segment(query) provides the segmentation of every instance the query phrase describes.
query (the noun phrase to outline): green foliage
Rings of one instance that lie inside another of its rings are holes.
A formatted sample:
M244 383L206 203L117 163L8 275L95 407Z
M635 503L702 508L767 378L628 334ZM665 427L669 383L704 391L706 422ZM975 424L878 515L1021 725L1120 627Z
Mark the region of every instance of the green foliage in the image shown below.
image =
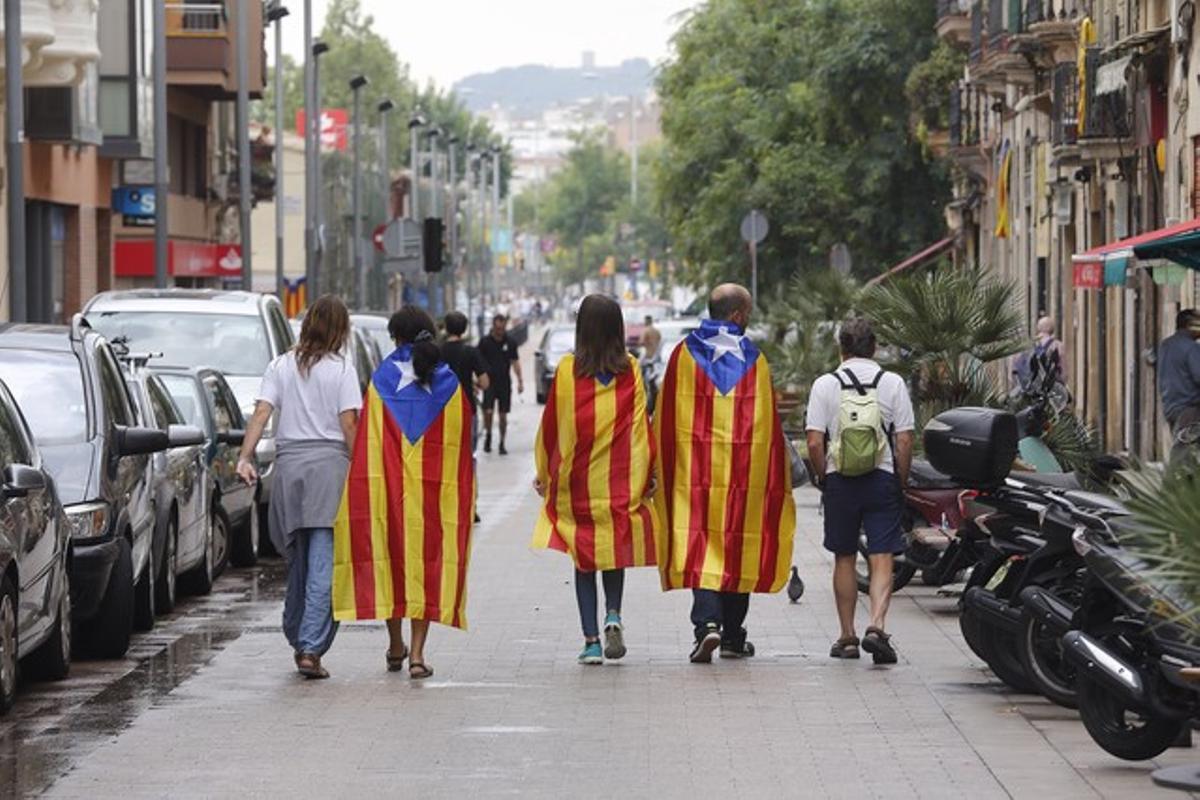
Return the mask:
M1069 411L1063 411L1050 421L1049 429L1042 438L1044 442L1060 463L1065 471L1076 472L1090 482L1094 482L1094 460L1101 453L1097 435L1077 415Z
M805 403L813 381L836 368L840 358L835 335L837 322L847 317L857 305L861 290L856 281L845 278L833 270L823 270L804 276L795 276L766 302L766 324L769 336L764 346L776 384L793 392Z
M940 211L950 189L940 167L927 161L910 130L903 85L913 66L925 59L934 45L934 6L925 0L710 0L692 14L675 39L676 57L659 73L666 149L657 169L659 196L676 253L682 257L694 282L707 284L723 279L745 279L746 253L739 236L739 220L753 207L765 211L774 230L761 250L760 269L764 285L778 283L795 273L821 271L835 242L848 242L859 274L868 276L939 238L945 226Z
M913 67L906 80L904 90L910 111L917 123L927 129L944 130L948 127L948 100L950 89L962 76L966 59L963 51L949 44L944 40L940 40L926 60Z
M1160 615L1165 619L1183 622L1200 634L1200 618L1196 615L1200 607L1200 478L1193 469L1177 469L1164 472L1148 468L1141 468L1124 473L1122 478L1129 495L1127 502L1133 513L1136 526L1130 526L1122 535L1122 545L1149 563L1153 569L1152 578L1166 590Z

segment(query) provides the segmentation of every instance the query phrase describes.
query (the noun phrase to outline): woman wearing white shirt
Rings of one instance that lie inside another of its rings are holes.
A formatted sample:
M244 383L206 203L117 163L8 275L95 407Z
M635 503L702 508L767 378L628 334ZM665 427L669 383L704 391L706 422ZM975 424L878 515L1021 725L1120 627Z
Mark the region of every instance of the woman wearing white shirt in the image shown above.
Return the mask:
M341 300L329 294L318 299L305 315L297 348L272 361L265 373L238 463L238 474L250 484L258 479L252 456L258 442L273 413L278 411L276 438L276 474L270 513L271 540L288 561L288 580L282 628L294 650L297 670L307 678L329 678L320 660L332 644L337 627L332 614L333 526L349 466L349 453L354 443L362 397L354 365L343 355L350 333L349 312Z

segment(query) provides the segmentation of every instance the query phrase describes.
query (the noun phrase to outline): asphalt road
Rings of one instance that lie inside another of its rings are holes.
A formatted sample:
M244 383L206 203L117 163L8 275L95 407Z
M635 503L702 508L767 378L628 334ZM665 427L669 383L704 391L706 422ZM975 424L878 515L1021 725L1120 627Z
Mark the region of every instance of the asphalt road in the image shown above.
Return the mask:
M1108 756L1092 743L1074 714L1034 697L1010 695L969 651L958 634L953 599L917 585L895 600L891 626L902 657L895 668L832 661L826 656L836 625L814 493L799 492L800 529L795 558L809 590L796 606L783 596L755 597L747 626L760 654L751 661L689 665L688 595L660 593L653 570L634 571L627 579L625 615L629 653L624 661L586 669L574 661L581 644L568 559L558 554L531 552L527 546L536 512L531 448L539 414L530 394L514 411L508 457L480 457L480 510L470 582L469 633L434 627L427 655L436 677L419 684L384 670L385 636L380 624L344 625L326 661L332 680L306 683L293 672L290 650L279 631L282 564L227 574L212 597L187 601L152 634L140 636L123 662L79 662L67 683L24 687L14 713L0 722L0 796L105 797L701 797L1150 797L1159 794L1148 778L1154 766L1200 761L1192 750L1173 750L1154 764L1128 764Z

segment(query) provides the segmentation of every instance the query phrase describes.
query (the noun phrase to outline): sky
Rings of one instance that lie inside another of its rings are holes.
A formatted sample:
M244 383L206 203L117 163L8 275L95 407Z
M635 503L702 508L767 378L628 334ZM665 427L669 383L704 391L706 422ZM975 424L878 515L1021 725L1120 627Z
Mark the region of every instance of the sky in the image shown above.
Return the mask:
M364 11L375 18L376 30L385 36L419 82L431 81L446 89L470 74L526 64L542 64L567 67L579 65L584 50L595 51L597 65L614 65L628 58L645 57L656 63L668 56L670 39L678 24L671 18L699 4L698 0L431 0L362 0ZM299 59L303 50L302 0L285 0L293 14L284 20L284 50ZM314 37L321 30L328 0L312 0ZM432 32L452 20L457 28L452 43L444 36Z

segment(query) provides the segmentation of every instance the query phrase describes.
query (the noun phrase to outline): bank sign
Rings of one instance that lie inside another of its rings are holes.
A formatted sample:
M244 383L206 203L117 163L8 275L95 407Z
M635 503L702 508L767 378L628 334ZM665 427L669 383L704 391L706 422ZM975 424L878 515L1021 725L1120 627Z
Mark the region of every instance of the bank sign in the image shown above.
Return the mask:
M149 186L123 186L112 189L111 201L113 213L121 214L125 225L130 226L153 226L155 221L156 203L156 197L154 188Z

